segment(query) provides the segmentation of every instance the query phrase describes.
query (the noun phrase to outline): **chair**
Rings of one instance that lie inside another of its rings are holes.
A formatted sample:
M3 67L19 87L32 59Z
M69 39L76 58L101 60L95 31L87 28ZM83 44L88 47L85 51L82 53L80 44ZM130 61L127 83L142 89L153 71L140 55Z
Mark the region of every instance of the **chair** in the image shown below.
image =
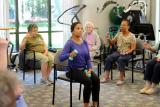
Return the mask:
M8 45L7 54L8 52L8 58L7 56L8 60L7 59L8 63L8 68L11 69L15 69L17 73L18 69L18 65L15 63L17 58L19 54L18 52L13 52L14 48L14 46L12 42L9 42Z
M141 38L136 38L136 48L133 52L132 55L132 59L128 62L131 62L132 66L131 64L132 76L132 84L134 81L134 74L133 74L135 69L136 71L137 69L138 68L134 67L134 62L141 61L142 61L142 69L144 73L145 71L145 61L144 63L145 59L145 52L143 46L144 40L139 39Z
M19 70L20 68L23 72L23 80L25 80L25 74L27 70L32 70L33 68L34 74L34 85L36 82L36 70L41 68L41 64L39 60L36 60L35 51L31 51L24 49L24 51L20 52L19 57ZM26 56L28 52L32 52L34 56L33 59L26 59Z
M53 94L52 103L54 106L55 98L55 92L56 80L58 79L63 80L69 82L70 82L70 107L72 107L72 83L78 83L80 82L77 82L73 80L72 79L72 72L71 74L69 79L66 75L67 74L64 74L57 76L57 71L64 71L62 72L67 71L73 72L72 71L72 68L68 66L68 61L67 60L62 62L59 60L59 56L62 50L58 50L56 54L55 53L54 68L54 79L53 90ZM79 99L80 101L81 93L81 84L80 84L79 93ZM99 62L98 64L98 76L99 74Z

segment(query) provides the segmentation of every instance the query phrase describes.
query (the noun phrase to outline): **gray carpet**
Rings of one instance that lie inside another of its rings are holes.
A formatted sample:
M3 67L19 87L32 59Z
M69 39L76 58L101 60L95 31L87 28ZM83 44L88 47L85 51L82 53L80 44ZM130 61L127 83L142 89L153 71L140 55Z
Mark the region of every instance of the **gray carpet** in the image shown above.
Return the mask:
M108 83L101 84L100 95L100 107L160 107L160 93L158 92L157 94L153 95L149 95L139 94L139 90L142 88L144 83L143 78L143 74L141 73L135 73L135 82L131 84L131 71L126 71L126 82L123 86L118 86L117 87L116 82L118 78L119 72L118 72L114 70L114 75L113 80L108 82ZM30 73L27 73L25 82L24 80L23 83L25 88L24 93L24 95L25 99L29 107L69 107L69 83L61 80L57 80L56 85L55 100L55 104L54 106L51 104L52 100L52 88L54 87L50 86L40 85L39 81L40 79L40 73L38 73L37 78L37 84L33 84L33 72ZM79 84L73 84L73 107L82 107L83 105L83 100L82 95L80 101L78 100ZM22 80L22 73L18 71L18 75L21 80Z

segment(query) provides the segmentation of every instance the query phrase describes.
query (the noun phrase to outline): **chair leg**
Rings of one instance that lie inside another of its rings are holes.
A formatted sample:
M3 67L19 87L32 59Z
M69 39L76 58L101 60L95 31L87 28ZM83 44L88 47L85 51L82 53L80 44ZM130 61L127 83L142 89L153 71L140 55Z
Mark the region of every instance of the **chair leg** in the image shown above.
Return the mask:
M54 83L53 83L53 97L52 97L52 105L54 105L54 102L55 102L55 85L57 84L55 83L56 82L56 78L54 77ZM54 71L55 72L55 71ZM55 73L54 74L55 74Z
M111 80L113 80L113 70L111 69L110 73L111 71Z
M134 83L134 70L133 59L132 62L132 83Z
M23 80L25 80L25 70L23 68Z
M81 92L82 84L80 82L79 93L79 101L81 97Z
M72 107L72 79L70 82L70 107Z
M34 84L36 84L36 71L34 67Z

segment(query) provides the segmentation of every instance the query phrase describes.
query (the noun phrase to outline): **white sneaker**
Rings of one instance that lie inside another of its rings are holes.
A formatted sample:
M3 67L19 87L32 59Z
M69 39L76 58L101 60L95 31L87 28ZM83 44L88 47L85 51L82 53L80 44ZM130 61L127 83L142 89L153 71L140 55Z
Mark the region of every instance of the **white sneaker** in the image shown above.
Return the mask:
M126 82L123 80L118 80L116 84L117 85L122 85Z
M42 85L44 84L48 86L48 85L52 85L51 84L48 80L41 79L40 82Z

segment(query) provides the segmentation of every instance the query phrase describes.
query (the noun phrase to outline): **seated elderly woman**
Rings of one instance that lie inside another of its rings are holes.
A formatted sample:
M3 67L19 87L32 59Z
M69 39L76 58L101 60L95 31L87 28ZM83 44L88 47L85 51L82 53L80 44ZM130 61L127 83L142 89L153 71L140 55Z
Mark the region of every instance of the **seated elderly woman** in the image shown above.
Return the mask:
M47 85L53 82L49 79L49 77L52 67L52 65L54 61L54 55L53 57L52 53L48 52L48 50L42 37L39 33L38 35L38 26L35 24L30 24L28 27L28 32L27 34L22 41L20 48L20 50L24 51L22 50L26 49L32 51L34 50L35 52L36 59L40 61L41 63L41 68L42 76L41 83L43 84L47 84ZM33 53L27 53L27 58L29 59L33 59Z
M160 70L159 72L160 66L160 43L155 44L155 46L151 47L152 46L146 43L144 44L144 48L153 52L158 52L157 56L149 61L147 62L146 66L146 70L144 74L144 78L145 82L144 88L140 90L140 93L143 94L153 94L157 92L157 88L156 87L157 85L160 81Z
M94 28L94 24L91 22L87 22L85 26L85 30L87 31L84 32L82 38L83 36L83 39L87 41L89 49L91 60L93 60L93 57L98 54L99 54L99 49L101 44L99 36L93 29Z

